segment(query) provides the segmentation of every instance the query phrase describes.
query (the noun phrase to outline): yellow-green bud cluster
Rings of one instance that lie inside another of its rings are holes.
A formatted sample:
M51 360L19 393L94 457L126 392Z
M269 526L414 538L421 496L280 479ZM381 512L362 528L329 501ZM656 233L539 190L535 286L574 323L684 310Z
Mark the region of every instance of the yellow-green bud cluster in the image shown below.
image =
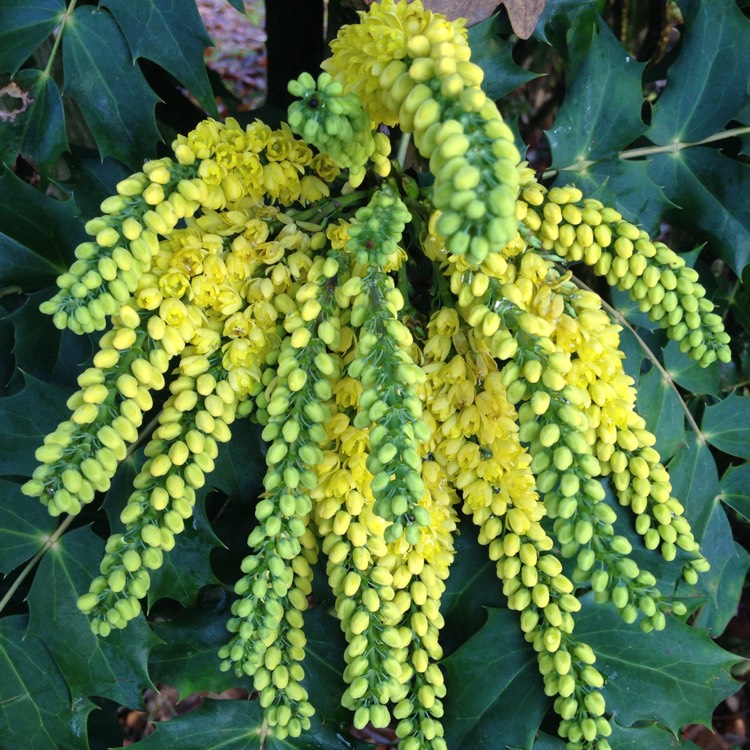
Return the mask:
M265 496L255 509L260 525L251 533L248 543L255 550L241 565L246 575L235 586L240 598L234 605L229 630L237 635L220 652L225 670L234 664L236 673L252 675L268 720L278 736L296 736L309 727L312 708L306 691L301 685L305 642L301 613L306 609L316 551L308 525L312 505L309 493L317 486L316 466L324 459L319 446L327 440L324 424L330 419L331 380L338 376L339 365L326 348L337 346L339 309L334 298L335 280L340 270L340 254L331 251L326 258L318 257L309 269L306 283L297 288L294 308L288 311L284 324L287 334L275 363L263 376L269 387L256 399L265 425L262 437L271 443L266 454Z
M383 268L401 235L408 212L399 199L382 190L374 196L369 205L356 213L357 224L351 227L347 248L363 268L360 276L354 276L342 287L342 293L353 296L351 323L353 327L361 327L354 360L349 366L349 375L360 380L364 389L359 401L359 411L354 421L356 427L370 427L370 452L366 466L373 475L372 490L375 499L374 512L392 523L386 531L386 541L396 541L404 532L410 545L419 539L419 526L429 525L429 513L419 504L424 493L418 444L429 436L426 425L421 419L422 409L414 387L424 379L424 374L407 353L413 339L407 327L397 319L403 304L403 297Z
M682 572L689 583L697 582L697 573L708 570L708 564L699 551L699 546L684 515L684 507L671 493L671 484L668 472L661 462L658 451L654 448L655 436L646 429L618 429L616 446L608 461L603 464L603 474L608 475L622 505L629 507L635 516L635 529L642 536L647 549L653 550L658 548L666 561L674 560L679 548L694 557Z
M225 380L217 380L213 372L205 372L197 378L182 375L170 383L171 394L158 418L159 424L145 449L146 461L134 482L135 489L120 515L125 531L109 537L100 569L101 575L92 581L89 592L78 599L78 608L91 617L91 627L94 633L105 636L114 628L122 628L141 611L139 600L146 596L150 583L149 570L158 570L163 563L163 555L175 546L175 536L184 530L186 520L192 516L197 491L205 484L205 475L213 470L219 442L227 442L231 436L228 425L234 421L238 403L237 396Z
M575 640L573 614L580 610L580 603L574 593L574 583L562 573L562 564L550 551L553 541L544 534L535 539L509 531L489 544L490 558L497 561L497 569L510 608L521 612L521 629L538 654L538 661L547 696L556 696L554 707L562 719L559 734L571 743L584 741L583 748L609 748L605 738L611 734L611 727L605 716L605 701L600 691L605 679L595 667L595 656L589 645Z
M471 62L463 22L448 22L442 14L431 14L417 21L421 4L396 3L377 6L356 25L344 27L332 45L333 57L324 64L348 90L358 92L372 120L392 124L398 123L404 133L414 133L416 145L422 155L430 159L430 169L435 176L434 205L445 212L440 228L452 253L466 256L470 263L480 263L490 251L497 252L516 235L517 227L514 210L518 186L517 165L520 159L510 129L506 126L493 102L487 99L480 87L483 76L482 68ZM391 44L384 42L398 29L403 36Z
M496 253L516 235L515 203L518 185L518 155L510 129L502 120L493 102L487 99L480 89L466 89L456 105L450 108L442 121L435 122L424 132L422 152L430 157L430 169L435 176L432 200L436 208L443 211L437 226L439 232L445 236L448 249L456 255L465 255L470 264L479 264L491 253Z
M390 148L383 149L383 139L376 139L371 129L371 122L355 92L343 93L343 86L328 73L322 72L316 82L310 74L304 73L297 79L288 84L288 91L302 100L289 105L288 120L291 129L332 159L337 166L349 169L354 183L358 184L364 176L364 167L372 156L379 165L378 172L384 176L389 172L387 156Z
M612 285L627 291L643 311L665 328L669 337L678 342L681 350L705 366L718 359L724 362L730 361L729 339L720 316L713 312L714 306L705 296L706 290L698 281L698 273L685 265L685 260L661 242L652 242L647 233L623 219L620 213L596 200L583 198L580 190L570 187L546 189L532 181L522 189L519 204L520 219L539 237L545 250L552 250L566 261L583 261Z
M92 501L96 491L106 492L119 464L126 457L128 445L136 441L143 416L153 405L150 390L162 388L170 357L159 345L148 337L146 326L132 307L125 305L115 319L115 327L101 337L100 348L93 360L93 367L87 369L77 378L80 389L69 398L68 405L72 412L70 419L63 422L45 438L44 443L35 453L40 464L21 490L27 495L40 498L52 516L79 513L83 505Z
M179 220L193 215L199 206L196 202L186 200L176 189L180 180L194 177L194 168L174 164L169 158L146 162L144 170L118 183L117 195L106 199L101 205L103 216L89 220L84 229L94 240L82 243L75 250L76 262L56 280L61 290L52 298L41 305L41 311L53 315L54 324L61 329L67 327L77 333L105 329L106 317L116 314L120 306L127 302L136 289L140 276L149 270L158 251L158 234L167 235Z

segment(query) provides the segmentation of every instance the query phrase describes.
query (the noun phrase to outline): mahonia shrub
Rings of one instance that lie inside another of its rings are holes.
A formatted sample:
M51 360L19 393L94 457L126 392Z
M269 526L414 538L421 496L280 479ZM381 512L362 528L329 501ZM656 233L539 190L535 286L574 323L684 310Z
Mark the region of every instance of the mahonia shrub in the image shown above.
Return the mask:
M108 538L99 574L76 602L102 640L139 617L153 581L196 513L197 498L241 418L259 422L266 447L263 484L216 668L252 679L269 737L298 737L310 729L317 699L305 685L306 621L315 569L326 575L345 642L342 704L356 729L393 727L401 750L446 749L441 603L462 527L474 526L524 638L534 650L545 693L553 700L558 733L570 750L609 750L612 724L596 652L575 630L584 597L611 608L643 631L659 631L688 610L678 594L659 581L616 525L625 519L654 555L677 566L688 585L709 568L670 482L656 439L637 410L634 380L624 371L619 326L611 321L600 296L572 275L579 264L623 292L689 356L704 366L731 360L728 335L695 270L666 245L574 185L545 188L521 159L510 129L482 88L483 70L472 62L464 24L405 1L382 0L340 31L318 77L306 73L288 85L296 99L281 127L208 119L172 143L173 156L149 161L103 202L54 297L41 305L57 326L78 333L102 332L95 355L66 404L71 411L36 451L37 467L22 489L55 516L78 514L111 484L156 402L157 417L119 520L121 529ZM391 157L388 127L409 135L425 165L421 190ZM430 294L410 296L431 275Z

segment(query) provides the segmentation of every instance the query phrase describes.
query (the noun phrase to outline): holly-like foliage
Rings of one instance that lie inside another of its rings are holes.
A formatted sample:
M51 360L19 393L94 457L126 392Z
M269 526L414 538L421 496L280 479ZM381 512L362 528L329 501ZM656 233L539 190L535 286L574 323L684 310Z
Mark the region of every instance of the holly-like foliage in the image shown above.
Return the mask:
M737 524L748 514L744 323L742 278L748 247L746 163L741 142L750 105L741 77L748 23L733 1L684 3L681 47L646 67L628 55L590 3L559 3L544 10L531 41L515 45L534 60L553 47L561 56L548 89L563 100L548 135L553 167L540 177L526 164L494 101L531 77L512 62L504 21L494 17L469 30L415 3L384 1L338 32L322 74L292 81L288 125L206 119L154 157L153 94L135 65L124 79L106 72L130 55L161 63L209 109L213 106L198 52L205 40L200 23L160 0L123 4L109 0L98 8L10 2L1 62L21 100L3 154L9 164L18 152L59 198L60 157L68 147L59 89L49 75L61 47L67 95L77 102L102 155L145 165L133 175L111 162L104 170L71 155L67 165L97 174L100 209L91 211L92 175L69 182L72 198L56 201L7 171L2 178L3 345L12 356L2 410L0 569L6 574L0 657L12 677L1 686L4 732L19 747L91 747L102 732L90 710L105 699L134 707L152 680L191 690L247 686L250 702L214 703L160 727L143 743L156 747L336 747L388 731L400 749L517 746L597 750L630 746L674 747L685 723L709 723L712 707L734 690L733 656L714 645L737 605L748 557L733 537L722 498ZM655 235L659 219L671 220L675 245L708 239L703 253L676 252ZM138 13L150 14L153 34L174 40L184 65L143 30ZM44 74L29 56L59 26ZM661 66L667 84L649 111L642 98ZM508 111L521 110L535 82L504 100ZM100 86L82 85L88 59L100 74ZM38 123L46 111L51 124L43 139Z

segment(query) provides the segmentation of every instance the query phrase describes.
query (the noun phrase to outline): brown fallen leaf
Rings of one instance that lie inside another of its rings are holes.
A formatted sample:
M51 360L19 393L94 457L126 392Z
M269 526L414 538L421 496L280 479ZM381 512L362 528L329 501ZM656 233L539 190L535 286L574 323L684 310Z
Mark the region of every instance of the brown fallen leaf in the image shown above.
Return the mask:
M522 39L528 39L533 32L546 4L546 0L501 0L502 4L506 7L511 25L515 34Z
M467 18L467 26L472 26L482 21L491 16L498 6L500 0L423 0L424 7L435 12L443 13L450 20L454 20L458 18Z

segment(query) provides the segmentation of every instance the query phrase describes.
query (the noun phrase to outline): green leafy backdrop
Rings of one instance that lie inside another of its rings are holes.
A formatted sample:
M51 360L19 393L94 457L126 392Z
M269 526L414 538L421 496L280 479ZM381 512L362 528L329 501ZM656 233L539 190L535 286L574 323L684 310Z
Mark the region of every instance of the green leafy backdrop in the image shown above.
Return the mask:
M114 528L139 456L126 460L102 503L75 520L58 523L18 489L34 468L34 450L65 413L65 399L96 342L57 331L37 310L83 236L82 226L122 177L162 152L174 129L167 110L156 106L166 90L182 96L194 118L218 114L202 52L210 43L193 0L102 0L98 4L57 0L4 0L0 5L0 161L0 455L0 707L0 746L25 750L119 746L123 737L112 718L116 704L139 709L143 690L158 683L174 686L181 695L232 688L235 680L217 671L216 649L224 637L230 592L252 519L263 464L259 433L246 424L204 492L194 524L152 585L149 614L104 641L95 639L74 603L96 571L110 522ZM664 56L639 54L637 35L614 30L609 4L584 0L549 0L530 40L518 40L503 12L470 29L475 58L485 70L488 91L530 144L529 157L551 182L572 183L668 239L694 263L734 338L732 363L700 369L678 351L622 294L611 297L611 314L622 324L627 369L640 386L639 407L657 435L674 484L712 566L693 592L685 591L693 625L672 621L664 632L647 634L623 624L611 608L585 605L577 630L594 648L608 681L604 693L614 716L613 749L690 747L678 734L686 723L710 723L712 708L739 686L730 673L739 658L714 644L737 609L750 559L742 544L750 514L750 401L747 395L749 318L746 268L750 262L749 96L750 30L746 4L728 0L679 0L679 39ZM515 615L507 610L492 568L472 534L464 533L445 598L446 733L451 748L560 748L531 648L518 633ZM315 697L319 715L306 739L284 742L263 736L256 702L209 700L185 716L161 724L141 745L167 749L340 748L366 744L348 734L349 718L339 705L343 643L323 586L308 616L307 686ZM648 560L666 587L674 585L674 571ZM539 117L540 101L549 101L547 117ZM195 123L187 116L178 126L185 132Z

